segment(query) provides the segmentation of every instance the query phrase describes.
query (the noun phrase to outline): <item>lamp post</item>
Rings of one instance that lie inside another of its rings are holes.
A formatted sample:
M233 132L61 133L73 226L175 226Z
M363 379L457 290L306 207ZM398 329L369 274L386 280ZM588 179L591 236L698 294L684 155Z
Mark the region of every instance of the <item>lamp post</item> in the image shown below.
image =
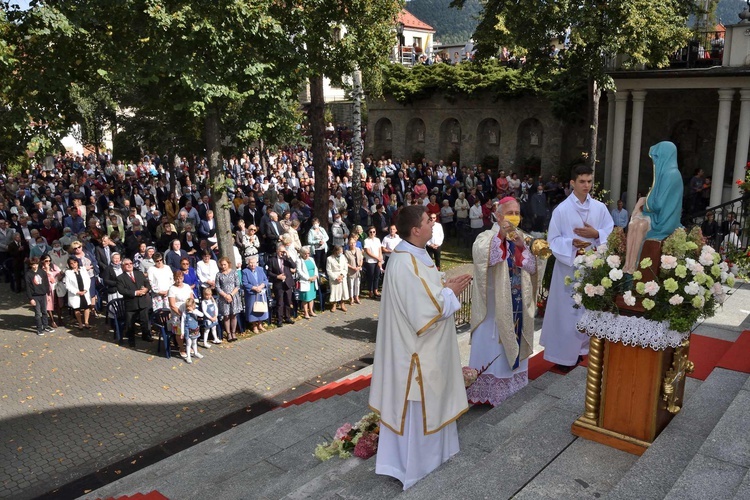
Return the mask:
M403 60L402 53L403 38L404 24L400 22L396 24L396 29L398 37L398 64L402 64Z

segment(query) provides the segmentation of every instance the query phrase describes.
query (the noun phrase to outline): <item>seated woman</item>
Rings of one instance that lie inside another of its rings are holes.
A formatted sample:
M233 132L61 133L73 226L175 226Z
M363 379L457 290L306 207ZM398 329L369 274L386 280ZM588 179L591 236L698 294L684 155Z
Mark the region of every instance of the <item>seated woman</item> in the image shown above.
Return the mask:
M645 239L662 240L674 232L680 225L683 191L682 177L679 171L677 163L677 148L672 142L664 141L651 147L649 152L654 164L654 179L653 184L647 196L639 199L634 209L628 229L626 256L623 272L632 275L637 268L642 246Z

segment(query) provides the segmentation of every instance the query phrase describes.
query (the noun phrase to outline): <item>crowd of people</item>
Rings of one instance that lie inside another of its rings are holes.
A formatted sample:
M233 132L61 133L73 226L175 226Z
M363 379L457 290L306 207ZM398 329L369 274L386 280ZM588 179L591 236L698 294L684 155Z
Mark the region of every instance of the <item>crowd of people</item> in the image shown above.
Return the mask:
M553 201L565 195L555 177L546 182L499 171L497 177L491 169L436 163L365 159L361 166L362 194L359 213L354 214L352 155L331 144L327 157L330 196L325 223L313 217L314 175L310 152L304 148L264 152L249 150L223 161L230 183L230 219L235 236L231 259L220 259L206 159L175 158L177 169L170 169L171 159L146 153L137 163L114 160L110 154L79 156L67 153L16 176L4 171L0 179L0 266L13 291L25 291L37 317L37 333L41 335L58 327L72 310L72 328L89 329L93 317L115 315L108 305L122 298L125 315L125 337L134 346L136 326L140 322L142 339L151 340L149 320L160 312L168 317L182 356L191 361L195 346L236 340L241 330L264 331L269 321L280 325L315 316L315 304L327 299L329 311L346 310L366 297L378 299L389 258L401 240L397 229L398 213L409 205L423 205L436 227L426 249L439 269L442 249L446 237L469 242L492 224L493 203L506 195L517 196L529 215L529 229L544 230ZM123 283L122 274L135 272L145 279L131 279L138 287ZM201 341L190 342L190 335L202 335ZM37 295L46 286L45 301Z

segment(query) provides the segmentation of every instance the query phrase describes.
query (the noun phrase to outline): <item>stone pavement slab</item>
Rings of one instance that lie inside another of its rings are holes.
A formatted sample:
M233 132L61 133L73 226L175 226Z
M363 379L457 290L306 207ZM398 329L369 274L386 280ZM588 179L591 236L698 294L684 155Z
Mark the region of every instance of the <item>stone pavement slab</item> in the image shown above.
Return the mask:
M373 355L379 302L368 300L349 308L348 312L322 313L310 320L299 319L296 323L236 342L201 350L205 357L189 365L177 356L167 359L156 351L156 343L138 341L136 349L117 346L101 318L92 322L96 327L90 331L62 328L38 338L33 327L33 313L23 305L23 295L8 293L8 284L0 284L0 374L4 382L0 390L0 422L3 430L0 442L0 497L32 498L129 456L263 400L274 401L275 396L310 380L315 385L322 385L334 379L322 376L336 370L344 375L347 362Z

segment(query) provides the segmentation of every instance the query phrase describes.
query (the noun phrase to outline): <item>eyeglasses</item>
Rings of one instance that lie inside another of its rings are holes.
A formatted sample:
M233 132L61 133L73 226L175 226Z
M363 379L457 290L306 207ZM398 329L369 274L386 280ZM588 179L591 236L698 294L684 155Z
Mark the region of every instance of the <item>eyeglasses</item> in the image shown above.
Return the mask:
M155 263L163 262L163 259L157 259L159 260L155 260Z

